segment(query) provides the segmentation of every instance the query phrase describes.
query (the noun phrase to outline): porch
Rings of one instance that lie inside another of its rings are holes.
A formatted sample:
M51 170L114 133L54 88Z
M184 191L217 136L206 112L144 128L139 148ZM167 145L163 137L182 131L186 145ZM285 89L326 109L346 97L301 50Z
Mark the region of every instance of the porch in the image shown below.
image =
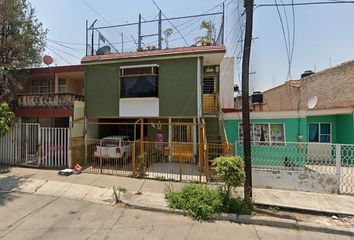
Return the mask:
M91 173L114 175L123 176L149 178L161 180L206 182L212 179L214 175L212 168L212 160L217 157L232 155L232 146L229 144L221 144L193 143L189 142L185 143L174 142L170 144L167 142L131 141L123 143L131 149L131 153L116 158L105 155L101 149L101 153L96 152L105 144L104 140L96 139L89 139L85 141L83 138L72 139L71 156L73 163L79 162L84 167L85 171Z

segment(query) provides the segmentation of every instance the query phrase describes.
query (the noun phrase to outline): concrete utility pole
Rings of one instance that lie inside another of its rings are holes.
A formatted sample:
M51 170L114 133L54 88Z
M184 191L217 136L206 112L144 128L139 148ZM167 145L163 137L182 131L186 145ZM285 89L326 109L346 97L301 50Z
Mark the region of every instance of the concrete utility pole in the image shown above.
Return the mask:
M250 131L250 119L249 96L249 74L250 56L252 39L253 19L253 0L244 0L244 4L246 13L246 23L245 34L243 55L242 66L242 108L243 130L243 137L244 159L245 165L244 169L245 171L246 179L244 187L244 197L246 201L250 203L252 200L252 175L251 154Z

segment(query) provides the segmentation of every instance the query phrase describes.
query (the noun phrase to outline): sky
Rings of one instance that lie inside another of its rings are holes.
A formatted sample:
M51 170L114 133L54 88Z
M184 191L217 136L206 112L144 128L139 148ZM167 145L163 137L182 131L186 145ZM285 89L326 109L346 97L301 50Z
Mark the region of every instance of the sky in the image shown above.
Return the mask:
M294 20L291 7L257 7L254 12L254 23L251 59L250 91L263 91L281 84L290 79L299 79L302 72L309 69L317 72L346 61L354 59L354 33L353 29L354 17L354 4L332 4L317 6L311 5L294 7ZM133 22L137 22L139 12L147 20L156 18L158 11L152 0L63 0L59 1L51 0L28 0L36 10L37 17L49 31L47 37L47 48L45 53L51 55L54 59L54 64L60 65L79 64L81 59L85 54L85 43L86 39L85 26L86 19L90 24L97 18L96 26L103 26ZM238 63L234 66L235 76L234 83L240 85L240 81L242 33L244 22L243 7L240 0L226 0L226 23L225 32L227 55L236 57ZM220 0L181 0L177 1L165 0L154 0L168 18L173 17L221 11ZM136 47L133 39L137 39L137 26L100 31L120 52L121 47L121 32L123 32L124 51L134 51ZM198 26L202 20L213 20L218 31L220 23L220 16L210 16L202 18L172 21L190 46L201 33ZM178 32L176 30L170 40L170 47L183 46L185 42ZM157 31L156 24L145 24L143 28L143 34L151 34ZM293 52L289 75L289 64L285 41L287 42L289 53ZM154 43L155 39L151 37L143 40L145 48L150 43ZM255 4L275 3L271 0L255 0ZM294 0L295 3L302 2L317 2L321 0ZM163 29L173 26L167 22L164 22ZM282 28L279 13L283 22L284 34ZM292 2L290 0L282 0L286 3Z

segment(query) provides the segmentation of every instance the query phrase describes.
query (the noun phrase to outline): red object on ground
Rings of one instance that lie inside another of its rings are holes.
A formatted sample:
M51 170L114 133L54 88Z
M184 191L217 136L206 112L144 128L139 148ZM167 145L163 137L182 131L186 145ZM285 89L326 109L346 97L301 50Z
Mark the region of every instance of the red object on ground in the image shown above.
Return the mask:
M76 164L74 168L75 173L78 174L82 172L82 167L78 164Z

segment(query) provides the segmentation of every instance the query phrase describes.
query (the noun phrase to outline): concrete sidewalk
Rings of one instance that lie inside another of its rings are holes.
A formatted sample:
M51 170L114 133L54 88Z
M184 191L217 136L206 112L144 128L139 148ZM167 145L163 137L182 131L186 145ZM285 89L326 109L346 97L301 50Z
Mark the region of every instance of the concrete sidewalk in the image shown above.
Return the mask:
M125 177L89 174L72 175L67 177L58 175L56 170L45 170L14 167L0 170L0 190L12 190L20 187L26 191L31 191L35 192L59 195L72 195L75 191L75 195L70 198L82 199L102 203L108 203L112 201L113 186L119 186L125 188L132 193L141 192L144 197L130 196L130 200L140 204L149 203L151 205L162 205L166 206L164 199L164 194L167 184L171 184L174 190L179 190L185 183L174 182L170 183L160 181ZM287 208L319 212L323 212L333 214L354 215L354 196L293 191L268 189L253 188L255 201L259 204L275 206L283 208Z

